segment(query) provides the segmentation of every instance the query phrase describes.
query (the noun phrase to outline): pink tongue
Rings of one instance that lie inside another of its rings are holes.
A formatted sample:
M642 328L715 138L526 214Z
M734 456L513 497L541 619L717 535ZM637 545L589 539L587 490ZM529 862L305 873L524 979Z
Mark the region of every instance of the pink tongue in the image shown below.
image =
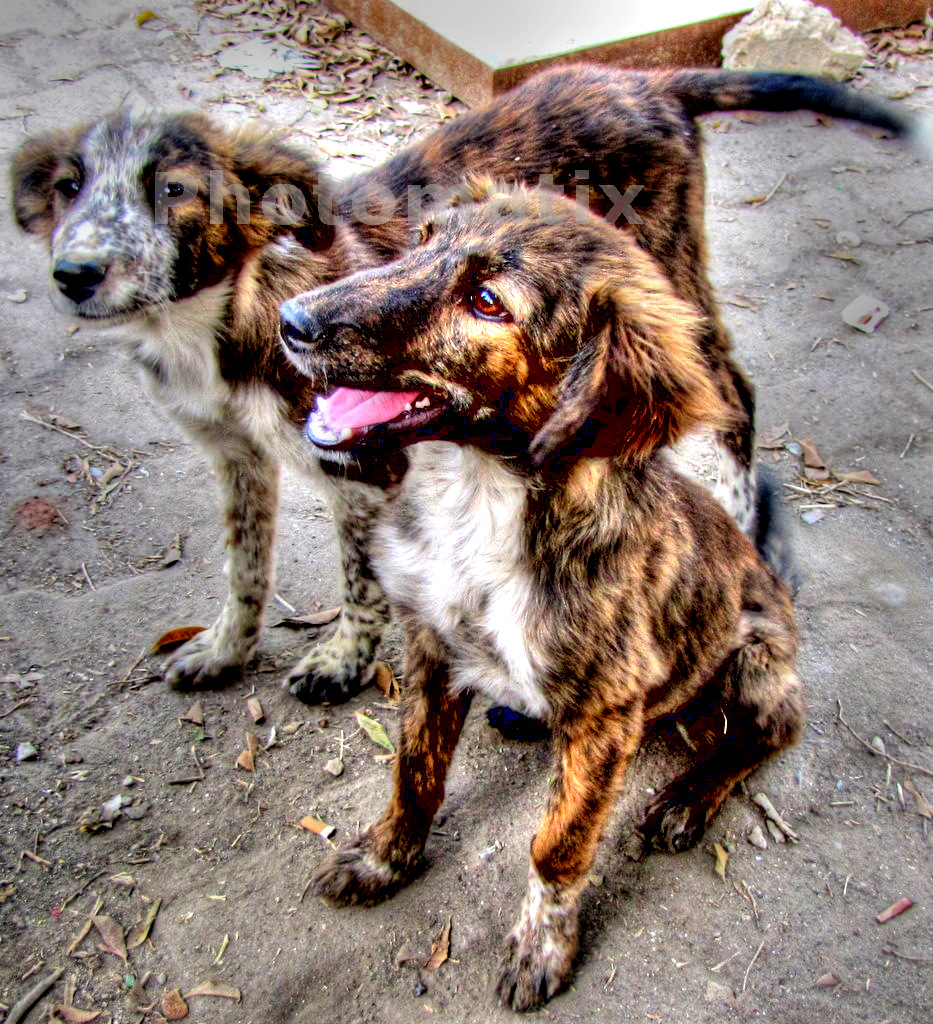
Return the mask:
M340 387L325 399L318 398L318 407L329 427L336 430L357 428L387 422L397 417L405 410L405 406L417 400L421 392L377 392Z

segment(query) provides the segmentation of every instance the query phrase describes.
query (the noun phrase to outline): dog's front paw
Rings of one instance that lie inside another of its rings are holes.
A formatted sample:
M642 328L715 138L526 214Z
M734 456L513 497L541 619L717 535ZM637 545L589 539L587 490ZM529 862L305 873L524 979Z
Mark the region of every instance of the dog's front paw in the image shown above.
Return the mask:
M503 948L499 961L496 993L500 1005L518 1012L524 1012L539 1008L559 991L570 978L576 949L576 935L570 938L545 927L529 929L521 921L509 936Z
M506 941L500 958L496 991L500 1005L521 1012L538 1008L559 991L570 978L577 948L579 928L576 890L543 882L533 868L529 880L529 886L518 921Z
M243 643L235 643L222 639L222 632L216 622L212 627L200 633L168 655L164 664L164 676L172 687L182 690L193 690L208 687L226 681L239 673L249 660L255 645Z
M705 809L686 798L686 794L673 786L662 792L659 797L648 809L638 831L644 838L646 846L673 853L685 851L696 845L704 834L706 825Z
M376 670L375 645L370 643L360 643L358 638L350 638L342 628L328 641L309 652L289 673L284 683L290 693L306 704L319 704L325 702L336 704L347 702L372 682Z
M363 836L351 846L330 856L318 867L311 884L312 891L332 904L340 906L361 905L372 905L388 898L401 888L416 872L418 864L414 862L405 869L394 866L376 857L368 847L367 837Z

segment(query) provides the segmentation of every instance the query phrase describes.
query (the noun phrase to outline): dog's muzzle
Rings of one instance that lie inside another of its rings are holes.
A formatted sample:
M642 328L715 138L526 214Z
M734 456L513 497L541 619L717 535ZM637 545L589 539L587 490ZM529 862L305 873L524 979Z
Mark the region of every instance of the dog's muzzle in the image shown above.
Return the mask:
M61 258L53 267L52 275L63 295L76 304L79 304L94 296L97 286L103 282L107 273L107 267L92 262L76 263Z

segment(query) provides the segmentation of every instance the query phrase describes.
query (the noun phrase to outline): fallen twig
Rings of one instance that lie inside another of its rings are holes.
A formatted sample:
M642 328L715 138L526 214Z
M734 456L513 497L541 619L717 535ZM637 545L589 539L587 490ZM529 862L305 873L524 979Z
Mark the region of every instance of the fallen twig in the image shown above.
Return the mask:
M108 873L107 871L99 871L86 880L78 889L64 900L59 909L63 910L80 895L95 881L99 878Z
M192 784L201 781L205 778L205 766L198 760L196 749L193 745L191 751L194 762L200 774L197 776L178 778L168 780L168 784L173 785L179 785Z
M41 980L12 1006L4 1024L19 1024L25 1017L34 1004L55 984L64 972L64 968L59 968Z
M837 717L839 722L861 743L875 755L886 759L904 768L922 773L933 778L933 770L922 766L903 761L878 749L858 734L845 720L842 714L841 700L837 699Z
M85 563L82 562L81 567L84 576L86 580L89 585L91 590L96 592L97 589L87 571Z
M86 921L79 933L66 950L66 955L72 955L88 934L93 926L93 921L103 906L104 901L101 897L96 902L95 907Z
M933 385L927 380L916 370L912 368L911 373L923 384L929 389L933 392Z
M786 837L794 842L799 841L799 837L786 820L782 817L768 797L763 793L758 793L752 796L752 800L762 809L766 816Z
M763 205L772 199L786 179L787 177L787 172L784 172L778 181L768 194L762 198L757 198L745 201L750 205L755 205L759 206Z
M752 967L763 949L765 942L762 940L747 968L744 974L741 992L746 991L748 977Z
M21 414L22 418L28 421L59 433L67 437L80 443L93 451L109 456L110 449L96 445L81 437L78 433L64 429L35 416L24 410Z

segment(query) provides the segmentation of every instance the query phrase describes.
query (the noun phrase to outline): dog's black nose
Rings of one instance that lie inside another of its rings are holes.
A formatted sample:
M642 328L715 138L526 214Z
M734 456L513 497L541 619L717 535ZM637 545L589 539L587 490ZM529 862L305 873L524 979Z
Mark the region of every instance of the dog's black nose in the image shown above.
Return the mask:
M280 329L283 342L288 349L296 353L306 352L322 334L322 325L318 318L302 309L294 300L288 300L280 306Z
M94 263L84 263L80 264L62 259L55 264L52 274L61 292L75 303L79 303L91 297L99 284L103 281L106 275L106 268Z

